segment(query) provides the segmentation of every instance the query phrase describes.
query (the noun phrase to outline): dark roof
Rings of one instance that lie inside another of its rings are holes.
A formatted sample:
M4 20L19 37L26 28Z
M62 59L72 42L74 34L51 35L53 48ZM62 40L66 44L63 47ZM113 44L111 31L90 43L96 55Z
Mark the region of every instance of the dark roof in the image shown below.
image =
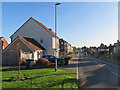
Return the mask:
M17 36L24 41L31 49L32 47L32 50L47 50L45 48L38 43L35 39L31 38L24 37L20 36Z

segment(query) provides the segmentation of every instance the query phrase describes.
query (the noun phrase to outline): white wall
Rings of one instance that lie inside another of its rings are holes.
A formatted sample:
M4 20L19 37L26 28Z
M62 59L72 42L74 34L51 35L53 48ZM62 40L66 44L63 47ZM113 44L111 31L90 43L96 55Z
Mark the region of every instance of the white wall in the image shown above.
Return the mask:
M53 55L54 53L54 51L52 47L52 40L53 36L43 28L36 22L32 19L30 19L24 26L23 24L23 28L22 26L12 37L12 41L13 40L18 36L21 36L26 37L33 38L37 41L47 50L46 53L47 54ZM41 39L43 39L43 43L40 42Z
M32 59L32 53L28 53L30 54L22 52L21 53L21 59Z
M38 55L37 51L35 52L34 53L34 60L38 60L38 56L37 53Z

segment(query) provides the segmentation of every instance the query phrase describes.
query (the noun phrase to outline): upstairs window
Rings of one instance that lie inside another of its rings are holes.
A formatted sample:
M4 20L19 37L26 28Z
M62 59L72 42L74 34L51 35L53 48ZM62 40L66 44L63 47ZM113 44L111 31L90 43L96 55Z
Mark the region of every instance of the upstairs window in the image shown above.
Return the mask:
M40 39L40 42L43 43L43 39Z

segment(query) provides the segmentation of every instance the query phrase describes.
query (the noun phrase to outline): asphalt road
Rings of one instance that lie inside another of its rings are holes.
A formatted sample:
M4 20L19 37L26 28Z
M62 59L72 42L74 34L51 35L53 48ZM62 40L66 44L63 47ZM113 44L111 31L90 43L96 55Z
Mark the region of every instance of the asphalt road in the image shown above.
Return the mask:
M79 81L78 84L79 88L118 88L120 86L118 82L119 79L120 81L120 78L117 71L118 71L118 68L115 67L111 68L112 66L105 64L107 63L98 62L95 58L94 61L91 57L83 55L84 54L80 53L80 58L78 60L78 77Z

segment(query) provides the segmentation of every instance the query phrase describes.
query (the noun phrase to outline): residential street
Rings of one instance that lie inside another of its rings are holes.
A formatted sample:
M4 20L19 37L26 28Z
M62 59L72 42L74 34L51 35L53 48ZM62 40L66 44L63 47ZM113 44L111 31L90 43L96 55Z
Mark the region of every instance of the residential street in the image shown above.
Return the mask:
M114 65L106 63L100 60L87 56L86 56L81 53L78 55L80 55L80 59L77 61L79 61L78 66L79 66L78 69L79 75L78 73L79 84L79 88L83 87L92 88L114 88L118 87L118 77L119 77L117 73L118 73L118 67Z
M120 38L118 38L118 22L120 19L118 16L120 13L120 3L109 0L103 0L106 2L97 1L99 2L86 1L83 3L84 0L82 2L76 1L72 2L68 0L62 1L55 0L51 2L42 2L38 0L35 2L31 2L30 0L26 0L27 2L20 1L13 3L15 2L8 3L7 1L1 0L1 20L0 47L1 69L0 67L1 73L1 83L3 89L12 88L25 88L40 89L44 88L49 89L47 88L64 89L72 89L79 90L83 89L85 90L89 88L92 90L95 89L108 89L112 88L112 90L116 89L116 90L120 89L120 66L119 68L120 62Z
M120 77L118 74L118 69L117 65L112 65L114 64L107 63L98 59L88 56L86 56L81 53L79 53L81 54L74 57L69 61L69 65L63 66L64 67L59 67L59 69L65 69L63 70L73 71L77 73L76 78L77 76L78 82L78 87L81 88L117 88L118 86L118 77ZM119 79L120 81L120 78Z

